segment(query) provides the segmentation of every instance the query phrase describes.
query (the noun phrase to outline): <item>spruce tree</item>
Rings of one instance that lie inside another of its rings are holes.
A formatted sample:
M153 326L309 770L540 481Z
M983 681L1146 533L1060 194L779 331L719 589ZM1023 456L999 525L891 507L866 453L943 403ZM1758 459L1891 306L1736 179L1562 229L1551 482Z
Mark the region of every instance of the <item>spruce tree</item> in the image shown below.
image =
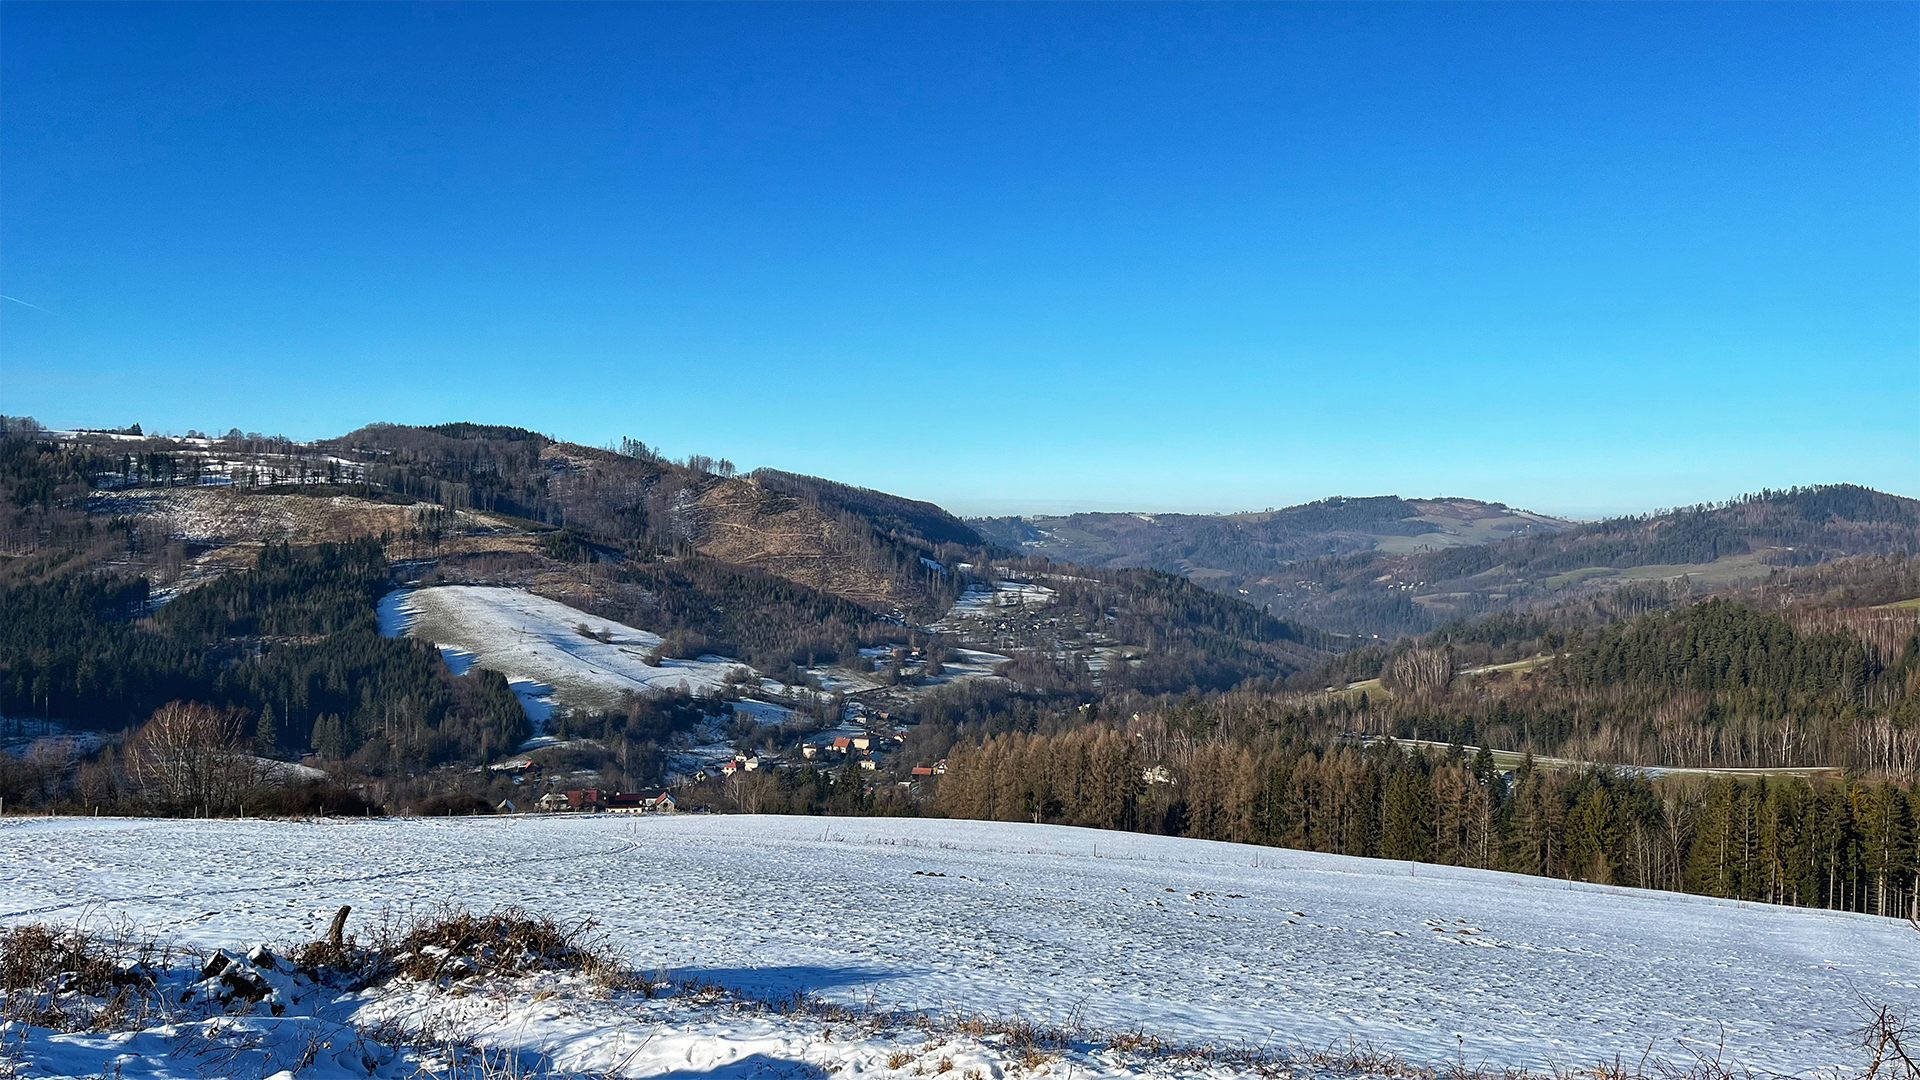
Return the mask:
M260 752L269 754L277 750L280 744L279 727L273 708L270 703L263 706L256 725L255 736L256 746Z

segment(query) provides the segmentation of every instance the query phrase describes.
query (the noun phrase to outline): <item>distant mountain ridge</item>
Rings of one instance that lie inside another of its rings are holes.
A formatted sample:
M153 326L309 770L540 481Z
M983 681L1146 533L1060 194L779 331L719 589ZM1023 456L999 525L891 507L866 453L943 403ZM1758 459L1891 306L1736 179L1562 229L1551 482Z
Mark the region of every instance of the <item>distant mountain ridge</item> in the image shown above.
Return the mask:
M1920 501L1855 485L1837 484L1764 491L1722 503L1586 523L1551 534L1521 537L1488 545L1402 555L1379 552L1301 562L1251 584L1249 598L1286 618L1302 618L1328 629L1385 636L1427 630L1451 621L1499 611L1523 609L1595 592L1660 584L1712 589L1765 579L1775 568L1816 565L1853 555L1910 554L1920 549Z
M1302 559L1374 550L1404 553L1469 545L1568 528L1573 522L1464 497L1408 500L1397 496L1354 497L1334 497L1284 509L1214 515L1147 513L1098 513L969 519L969 523L985 537L1013 549L1093 566L1144 566L1183 574L1198 580L1257 573Z
M1283 509L1220 515L1110 513L961 520L933 503L768 468L739 476L730 464L697 455L676 463L629 439L619 450L566 443L523 428L462 422L425 427L378 424L311 445L231 431L227 436L48 432L25 420L0 422L8 459L0 464L0 491L33 513L0 524L0 572L31 577L124 557L127 546L87 518L138 523L153 535L135 541L158 589L184 588L250 561L245 544L272 538L307 543L366 535L406 536L406 557L429 557L443 574L490 580L510 572L567 578L558 567L597 560L619 563L629 578L648 578L674 613L657 627L706 625L709 636L738 641L763 620L760 601L698 602L693 594L720 589L753 597L789 596L755 574L830 596L895 626L938 619L994 563L1010 562L1019 573L1060 573L1045 562L1087 567L1118 602L1199 619L1205 604L1190 595L1168 605L1143 575L1166 574L1301 628L1280 638L1336 650L1353 639L1427 632L1449 622L1656 582L1681 596L1763 580L1772 569L1920 549L1920 502L1848 484L1763 492L1728 502L1583 524L1475 498L1334 497ZM683 582L695 554L741 572L733 578ZM779 625L812 618L816 602L786 599ZM1099 622L1101 605L1089 600L1079 618Z
M1100 566L1148 566L1185 576L1211 589L1238 596L1278 616L1338 633L1368 637L1424 632L1451 621L1645 583L1685 581L1709 588L1762 579L1776 566L1809 566L1853 555L1910 553L1920 548L1920 501L1853 485L1841 484L1766 491L1734 500L1651 514L1579 523L1472 499L1334 498L1276 511L1230 515L1100 514L974 519L968 523L994 542L1034 554Z

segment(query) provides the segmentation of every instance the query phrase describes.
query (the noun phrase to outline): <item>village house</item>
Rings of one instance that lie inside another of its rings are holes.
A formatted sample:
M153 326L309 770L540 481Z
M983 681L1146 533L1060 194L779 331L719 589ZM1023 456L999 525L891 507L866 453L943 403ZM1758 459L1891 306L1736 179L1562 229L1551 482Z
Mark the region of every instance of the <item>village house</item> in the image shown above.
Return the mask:
M540 798L537 804L540 810L547 812L556 812L566 810L569 805L569 801L565 793L556 791L548 793Z
M665 791L640 793L616 793L607 799L607 810L612 813L638 814L657 813L673 813L676 809L676 804L671 794Z

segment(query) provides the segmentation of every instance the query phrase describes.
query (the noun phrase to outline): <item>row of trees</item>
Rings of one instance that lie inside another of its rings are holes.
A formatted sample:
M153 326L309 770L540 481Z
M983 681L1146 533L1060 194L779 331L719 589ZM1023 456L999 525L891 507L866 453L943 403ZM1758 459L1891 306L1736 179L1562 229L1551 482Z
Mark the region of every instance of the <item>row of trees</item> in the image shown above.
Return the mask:
M20 758L0 753L0 797L10 808L23 805L81 813L100 811L175 816L220 816L240 814L369 813L374 807L340 784L308 778L263 754L271 751L256 741L254 719L241 709L218 709L200 702L168 702L123 740L110 742L86 755L68 739L42 739Z
M1218 740L1182 745L1180 754L1153 754L1155 718L1122 728L1095 726L1053 735L1011 733L955 748L935 801L938 812L954 817L1074 824L1418 862L1428 862L1903 917L1916 914L1920 844L1914 828L1920 788L1859 780L1650 778L1606 769L1545 770L1528 760L1512 771L1498 770L1489 752L1419 753L1386 741L1369 746L1307 741L1261 747Z
M1510 871L1895 915L1914 912L1920 760L1920 635L1911 609L1769 611L1718 598L1594 627L1511 613L1337 661L1354 675L1380 674L1389 692L1305 693L1257 682L1205 697L1106 700L1077 714L1002 693L991 702L932 702L913 746L950 759L935 802L940 812L964 817L1062 822ZM1739 781L1675 774L1653 779L1620 766L1844 767L1852 770ZM1459 656L1527 655L1544 648L1558 654L1523 670L1462 675ZM1535 767L1535 752L1616 765ZM1526 753L1518 768L1496 768L1490 746ZM1088 725L1095 708L1132 717L1119 725ZM1393 737L1455 747L1436 754Z

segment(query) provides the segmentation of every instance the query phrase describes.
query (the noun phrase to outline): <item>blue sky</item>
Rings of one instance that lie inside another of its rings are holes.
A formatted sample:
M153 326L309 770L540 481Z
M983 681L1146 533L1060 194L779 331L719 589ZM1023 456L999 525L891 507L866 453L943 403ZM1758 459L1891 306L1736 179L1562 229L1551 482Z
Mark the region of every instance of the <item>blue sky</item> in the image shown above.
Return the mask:
M1468 495L1577 516L1646 509L1801 483L1851 481L1920 496L1920 4L509 6L0 4L0 295L0 410L53 423L333 435L371 421L513 423L593 445L622 437L898 491L969 513L1093 509L1226 510L1283 505L1331 494Z

